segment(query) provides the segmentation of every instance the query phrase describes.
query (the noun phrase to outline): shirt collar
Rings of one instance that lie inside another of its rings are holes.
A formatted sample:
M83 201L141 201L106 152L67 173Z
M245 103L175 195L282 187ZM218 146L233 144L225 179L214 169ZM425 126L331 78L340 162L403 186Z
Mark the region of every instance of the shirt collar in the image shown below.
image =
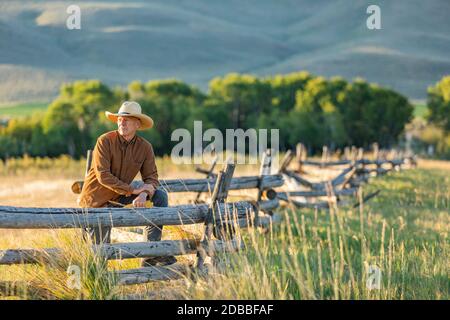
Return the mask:
M137 138L137 137L136 133L135 136L129 141L128 141L121 136L117 130L117 135L120 143L122 146L126 146L132 144L134 144Z

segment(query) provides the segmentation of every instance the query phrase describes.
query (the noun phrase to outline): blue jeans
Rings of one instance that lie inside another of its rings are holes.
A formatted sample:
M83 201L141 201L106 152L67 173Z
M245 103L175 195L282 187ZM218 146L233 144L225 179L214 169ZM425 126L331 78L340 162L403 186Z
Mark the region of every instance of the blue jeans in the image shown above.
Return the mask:
M94 227L92 228L86 228L85 231L89 234L94 244L107 243L111 243L111 227ZM151 225L144 227L144 241L160 241L161 239L163 226ZM167 192L163 190L157 189L154 194L151 200L153 202L153 206L158 207L168 207L168 196ZM138 195L132 195L128 197L121 195L116 202L126 205L131 204ZM116 207L116 206L109 204L108 203L108 207Z

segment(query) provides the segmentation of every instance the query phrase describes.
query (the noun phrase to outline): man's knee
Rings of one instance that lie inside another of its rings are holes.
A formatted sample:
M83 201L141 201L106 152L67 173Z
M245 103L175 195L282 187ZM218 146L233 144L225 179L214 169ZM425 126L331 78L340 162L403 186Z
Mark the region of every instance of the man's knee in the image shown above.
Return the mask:
M157 207L167 207L168 205L168 196L167 192L163 190L157 189L154 194L152 198L153 205Z

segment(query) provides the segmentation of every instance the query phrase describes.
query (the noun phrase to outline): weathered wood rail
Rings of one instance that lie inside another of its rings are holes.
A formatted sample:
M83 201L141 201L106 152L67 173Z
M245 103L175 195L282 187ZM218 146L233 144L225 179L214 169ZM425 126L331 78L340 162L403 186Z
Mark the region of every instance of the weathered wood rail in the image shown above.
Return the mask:
M0 228L21 229L66 228L83 228L103 226L104 227L128 227L152 225L183 225L201 223L203 222L210 207L204 203L197 205L181 205L169 207L135 208L89 208L89 210L77 208L32 208L10 207L0 206ZM226 214L236 214L237 217L243 218L254 209L253 204L249 202L241 201L241 202L219 204L218 210L223 219ZM274 200L262 201L260 205L261 210L272 210L278 207L278 199L272 199Z
M350 153L350 148L346 148L345 155L346 159L334 160L329 160L329 155L328 148L324 146L321 161L306 159L306 149L302 144L298 144L296 150L296 155L290 149L286 154L280 166L279 173L296 182L299 188L306 188L307 190L286 190L277 193L278 199L292 204L299 208L313 208L328 209L333 203L348 204L349 202L340 198L344 196L353 196L357 195L358 190L361 185L368 182L370 176L376 176L386 174L393 170L400 170L403 165L408 164L414 167L418 164L415 155L406 155L395 152L388 159L388 152L384 150L380 151L376 143L373 147L373 154L372 158L363 158L363 150L352 147ZM340 170L339 174L333 178L325 181L317 182L313 182L304 177L306 166L314 167L317 169L332 169ZM362 198L364 203L380 193L380 189ZM298 167L293 170L288 168L295 158ZM310 201L311 198L327 197L326 201L321 201L317 199ZM353 205L359 205L359 201Z
M196 252L200 242L193 239L187 239L185 240L167 240L144 242L121 243L94 245L92 246L93 252L108 260L143 258L162 256L193 254ZM15 264L32 264L44 261L50 257L54 258L61 254L60 248L45 248L43 249L16 249L0 250L0 264L8 265ZM242 245L235 240L227 241L218 240L212 243L214 251L230 251L239 249Z
M159 188L168 192L212 192L217 179L217 176L205 179L161 179ZM264 175L260 183L260 177L256 176L248 176L236 177L232 179L229 190L237 190L257 188L260 186L264 189L279 187L283 185L283 179L281 175ZM77 194L81 193L83 182L81 181L77 181L72 186L72 191ZM137 180L133 183L139 183Z

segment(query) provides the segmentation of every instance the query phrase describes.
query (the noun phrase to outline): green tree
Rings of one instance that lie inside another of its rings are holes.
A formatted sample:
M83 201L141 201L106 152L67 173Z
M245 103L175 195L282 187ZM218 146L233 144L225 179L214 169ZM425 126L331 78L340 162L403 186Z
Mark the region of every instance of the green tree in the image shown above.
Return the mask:
M428 99L427 103L429 111L429 115L428 120L431 122L444 129L447 133L450 132L450 76L445 76L438 82L433 86L428 87Z
M342 113L349 144L355 145L361 147L368 147L371 143L376 142L383 146L388 147L397 140L399 136L404 130L405 125L412 119L413 108L406 98L390 89L382 88L376 85L370 84L360 78L351 83L348 83L338 96L338 106Z
M338 91L336 87L342 86L342 82L340 79L335 81L328 81L323 76L309 80L304 90L297 92L295 109L291 113L290 117L293 121L298 120L300 124L296 130L296 138L316 149L321 148L323 144L335 147L344 145L348 139L340 111L336 104Z
M42 125L44 132L48 138L48 142L51 147L49 154L51 156L56 156L62 154L68 154L73 157L80 155L82 152L82 146L79 142L82 135L79 126L79 121L80 117L78 112L72 103L64 102L61 100L55 100L49 107L43 121Z
M112 90L99 80L90 80L86 81L75 81L74 83L66 84L61 87L60 94L52 104L60 105L61 104L68 104L64 107L69 111L69 115L63 119L65 122L64 126L68 127L67 121L71 119L76 123L79 133L76 138L74 147L70 146L70 150L73 150L77 156L85 154L86 150L94 146L99 133L97 128L99 117L104 117L103 112L106 110L117 111L124 96L123 92L118 89ZM57 120L56 118L53 125L57 126ZM52 106L48 107L50 111ZM48 121L53 122L50 118Z
M265 113L270 111L272 96L270 83L261 80L254 76L245 74L241 75L236 73L231 73L221 78L222 77L218 77L211 80L209 84L209 96L217 101L222 101L227 110L229 110L229 118L233 128L237 128L248 129L256 126L258 121L258 115Z
M0 132L1 141L0 152L0 157L5 158L13 156L21 156L25 154L32 156L46 156L48 148L48 143L42 127L42 115L38 113L24 118L18 118L10 120L7 127L1 129Z
M296 97L297 91L302 91L305 89L306 85L313 77L311 74L305 71L297 72L284 75L278 75L271 77L266 80L271 86L272 100L272 105L274 108L284 112L288 112L293 109L296 103Z

